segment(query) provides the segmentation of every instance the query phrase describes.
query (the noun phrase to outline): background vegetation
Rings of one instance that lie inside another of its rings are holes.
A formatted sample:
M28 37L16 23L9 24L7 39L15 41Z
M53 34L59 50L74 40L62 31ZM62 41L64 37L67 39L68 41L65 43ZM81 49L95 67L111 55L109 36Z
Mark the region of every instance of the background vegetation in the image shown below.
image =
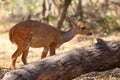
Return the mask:
M118 29L120 25L120 0L19 0L1 0L0 3L0 8L1 12L0 19L1 17L0 22L2 26L3 24L1 23L4 23L19 22L24 20L33 19L46 22L53 25L58 28L61 29L66 29L65 25L66 23L64 20L66 15L72 16L75 18L81 18L85 20L91 28L95 30L95 32L100 31L100 32L103 31L108 32L114 29Z
M120 32L119 34L120 28L120 0L0 0L0 80L6 72L10 71L9 67L10 63L10 58L12 54L15 50L16 46L10 43L8 35L8 33L11 27L17 23L18 23L22 21L33 19L31 20L36 20L53 25L54 26L59 29L63 30L67 30L69 29L68 24L65 18L66 16L70 16L76 19L79 18L80 18L85 21L87 25L94 34L92 37L93 38L89 37L78 36L71 41L62 46L58 49L57 48L57 53L62 53L66 51L70 50L74 48L90 44L93 44L95 41L96 36L99 37L101 37L106 40L113 40L120 39ZM120 69L118 68L112 71L108 71L101 73L97 73L95 72L83 75L78 78L74 79L77 80L95 80L99 77L100 79L97 80L119 80L118 77L120 77ZM30 53L28 57L28 62L32 62L38 60L39 60L39 58L41 50L40 51L37 49L30 49ZM20 59L18 59L17 64L18 67L22 64ZM35 54L33 56L33 53L37 53Z

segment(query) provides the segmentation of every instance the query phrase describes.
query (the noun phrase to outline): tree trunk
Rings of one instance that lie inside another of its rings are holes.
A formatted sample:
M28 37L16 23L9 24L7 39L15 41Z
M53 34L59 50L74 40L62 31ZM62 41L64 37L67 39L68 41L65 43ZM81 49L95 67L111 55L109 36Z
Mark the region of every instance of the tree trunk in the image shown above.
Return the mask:
M79 18L83 19L83 11L82 4L82 0L79 0L78 6L77 9L78 13L77 14L81 17Z
M60 17L57 23L57 28L60 29L61 29L61 27L66 16L67 9L69 5L71 2L71 0L65 0L62 11L61 13L62 13L60 16Z
M47 23L49 23L48 15L49 13L48 14L49 10L48 12L49 8L48 10L46 6L47 5L46 0L43 0L42 9L42 20ZM52 7L50 6L49 5L49 1L48 3L48 7Z
M76 17L80 17L81 21L83 18L83 9L82 4L82 0L79 0L79 2L76 8L76 12L74 16Z
M101 39L97 39L98 42L96 44L82 47L74 49L68 52L62 54L49 57L45 58L40 61L34 62L27 65L21 67L13 71L6 73L2 80L70 80L76 77L89 72L96 71L103 71L112 69L120 66L120 41L110 41L106 42Z

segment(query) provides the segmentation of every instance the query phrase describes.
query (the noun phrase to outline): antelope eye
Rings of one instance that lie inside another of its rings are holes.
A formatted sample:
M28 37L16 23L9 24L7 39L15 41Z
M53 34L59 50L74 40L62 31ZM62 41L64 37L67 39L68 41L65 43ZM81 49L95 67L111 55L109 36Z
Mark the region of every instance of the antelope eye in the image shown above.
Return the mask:
M80 29L84 30L87 28L83 27Z

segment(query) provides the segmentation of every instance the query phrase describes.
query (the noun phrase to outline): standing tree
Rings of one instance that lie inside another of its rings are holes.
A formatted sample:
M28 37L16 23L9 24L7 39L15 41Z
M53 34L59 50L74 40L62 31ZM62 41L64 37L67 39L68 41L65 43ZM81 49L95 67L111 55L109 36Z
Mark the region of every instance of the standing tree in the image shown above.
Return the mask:
M43 0L42 9L42 13L41 11L42 16L42 20L47 23L49 23L49 19L48 16L50 12L52 3L52 0L46 1L47 0Z
M65 0L62 11L61 13L62 13L60 16L60 17L57 23L57 28L60 29L61 29L61 27L66 16L67 9L71 2L71 0Z
M82 4L82 0L79 0L78 4L76 8L76 12L74 16L76 17L79 16L82 20L83 18L83 9Z

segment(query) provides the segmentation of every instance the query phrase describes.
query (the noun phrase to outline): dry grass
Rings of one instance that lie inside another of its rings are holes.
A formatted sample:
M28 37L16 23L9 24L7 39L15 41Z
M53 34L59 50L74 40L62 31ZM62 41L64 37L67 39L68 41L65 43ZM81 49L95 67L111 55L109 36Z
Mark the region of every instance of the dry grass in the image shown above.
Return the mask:
M8 32L4 33L1 33L0 36L0 80L6 72L10 71L10 58L13 53L16 49L16 45L11 43L9 40L8 33ZM74 48L76 48L82 46L93 44L95 43L95 39L96 38L92 37L76 36L75 38L68 42L64 44L59 48L57 50L57 54L60 54L61 52L61 54ZM106 74L104 75L99 76L99 79L96 78L98 77L94 77L98 74L101 74L99 73L92 73L84 75L83 75L75 79L76 80L96 80L94 79L101 80L118 80L116 77L116 79L114 78L112 79L110 75L107 76ZM29 54L28 57L28 61L29 63L35 61L39 60L40 58L41 53L40 55L41 51L42 53L42 48L30 48ZM108 40L116 40L120 39L120 33L112 33L114 34L107 36L109 37L103 37L103 39ZM20 56L17 60L16 66L19 67L23 64L21 61ZM90 74L94 76L92 77L90 77ZM104 78L106 79L103 79Z

